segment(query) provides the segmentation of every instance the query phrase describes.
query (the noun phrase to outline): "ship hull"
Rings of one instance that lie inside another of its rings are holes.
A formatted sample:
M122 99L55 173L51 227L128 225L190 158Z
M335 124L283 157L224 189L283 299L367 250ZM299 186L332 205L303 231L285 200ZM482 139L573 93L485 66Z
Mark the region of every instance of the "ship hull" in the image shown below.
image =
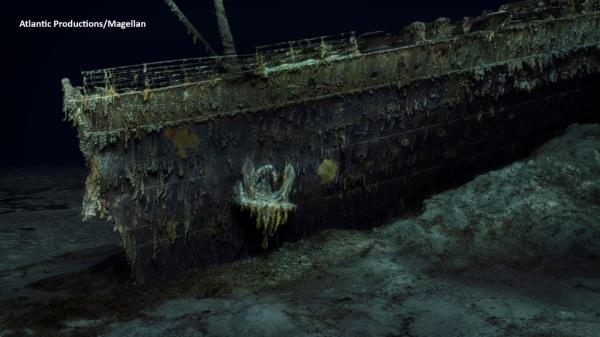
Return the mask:
M283 79L262 77L241 82L230 80L224 85L163 88L161 91L116 96L94 109L132 110L132 101L151 112L150 104L160 102L181 102L177 111L189 118L145 116L135 129L114 122L85 121L85 117L74 115L89 131L81 137L102 137L82 145L90 169L85 211L93 215L110 216L121 235L134 275L141 282L164 279L189 269L224 263L262 250L266 243L272 247L286 241L293 241L329 228L372 228L410 210L425 196L465 180L482 171L496 168L528 153L571 123L598 121L598 92L600 92L600 33L596 14L589 14L584 19L540 24L538 29L508 31L498 37L472 36L469 41L452 41L454 49L443 43L418 46L409 51L401 49L307 71L315 76L317 84L305 72L296 70ZM281 173L289 166L293 168L294 177L287 201L295 207L287 210L274 235L265 237L255 212L239 202L245 164L249 162L256 167L268 165ZM188 96L198 97L201 93L227 97L218 106L190 105ZM465 66L459 67L438 51L480 50L480 56L463 55ZM507 58L498 46L520 35L522 46ZM337 90L312 88L308 83L318 86L321 75L330 83L336 73L342 74ZM350 67L364 75L363 82L346 82L342 78ZM565 41L543 44L535 39L545 38L544 28ZM287 79L290 93L279 95L280 84L270 82ZM128 137L117 132L106 134L99 130L127 130ZM274 85L271 93L262 86ZM248 98L255 91L257 98Z

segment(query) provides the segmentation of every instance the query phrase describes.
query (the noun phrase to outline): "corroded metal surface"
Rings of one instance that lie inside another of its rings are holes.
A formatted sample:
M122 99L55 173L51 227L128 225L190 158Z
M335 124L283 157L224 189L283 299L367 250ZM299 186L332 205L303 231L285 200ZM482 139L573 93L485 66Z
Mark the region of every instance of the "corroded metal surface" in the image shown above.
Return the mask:
M74 88L64 79L66 115L77 127L90 172L84 204L84 216L110 217L121 236L135 275L140 281L165 277L182 270L235 259L260 246L263 237L256 227L255 212L244 211L234 189L243 179L243 166L246 161L282 169L290 164L296 176L288 200L295 208L278 227L280 240L296 239L328 227L362 227L376 225L403 211L408 203L465 174L499 165L528 151L532 146L572 122L592 118L600 86L600 6L598 0L588 1L527 1L505 5L499 10L453 24L443 18L431 23L414 23L397 36L381 33L356 37L352 34L296 42L258 49L255 55L238 56L236 70L228 69L226 58L203 59L84 72L84 87Z

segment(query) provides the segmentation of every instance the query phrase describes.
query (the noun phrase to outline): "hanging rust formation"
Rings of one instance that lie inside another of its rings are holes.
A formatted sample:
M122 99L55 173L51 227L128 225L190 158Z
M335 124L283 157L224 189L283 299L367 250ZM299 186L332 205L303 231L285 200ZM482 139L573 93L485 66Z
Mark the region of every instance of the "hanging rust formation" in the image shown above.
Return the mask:
M429 23L415 22L396 35L379 32L356 36L352 33L295 41L257 48L255 54L235 56L238 67L225 72L218 58L187 59L83 72L83 85L75 87L63 79L65 116L78 128L81 148L89 169L83 215L109 218L119 232L134 275L141 282L163 279L187 269L235 260L273 243L295 240L330 227L369 228L401 214L416 200L484 170L497 167L525 154L573 122L596 121L600 83L600 2L596 0L537 0L512 3L456 23L444 18Z
M296 206L289 202L289 196L295 177L295 170L291 164L286 165L284 173L280 176L272 165L264 165L256 170L252 161L247 159L242 168L242 179L235 188L236 200L243 210L249 210L251 214L256 220L257 229L261 230L263 235L262 248L266 250L270 238L274 236L280 226L287 222L288 214L294 211ZM282 185L278 190L274 191L278 182Z

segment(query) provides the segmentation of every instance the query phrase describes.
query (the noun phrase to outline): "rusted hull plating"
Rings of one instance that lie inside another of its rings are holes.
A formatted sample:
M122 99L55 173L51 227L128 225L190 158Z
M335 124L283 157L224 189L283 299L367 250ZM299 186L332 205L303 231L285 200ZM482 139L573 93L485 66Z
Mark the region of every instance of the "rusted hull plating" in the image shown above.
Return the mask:
M472 174L513 160L573 122L597 120L600 64L600 17L598 1L565 2L557 1L546 3L552 14L527 20L516 14L547 12L529 9L538 1L504 6L501 11L449 26L442 19L428 25L414 24L405 31L407 45L368 50L366 41L356 41L355 50L343 56L231 74L226 73L206 80L163 87L120 91L111 87L93 92L65 84L65 110L80 132L81 146L90 170L84 204L84 216L109 216L121 236L135 277L141 281L161 279L187 269L230 261L277 240L293 240L331 227L360 228L374 226L402 213L411 202Z

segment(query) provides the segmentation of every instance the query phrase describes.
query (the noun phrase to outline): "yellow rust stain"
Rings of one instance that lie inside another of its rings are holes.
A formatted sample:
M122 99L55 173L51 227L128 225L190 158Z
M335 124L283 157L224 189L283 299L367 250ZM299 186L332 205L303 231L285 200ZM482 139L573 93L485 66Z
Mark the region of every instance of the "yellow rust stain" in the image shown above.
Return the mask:
M177 221L173 220L171 220L167 222L166 227L166 232L168 240L172 243L174 242L177 236L177 232L176 232L178 225Z
M117 94L117 93L113 86L110 86L107 90L107 94L110 96L116 96Z
M174 128L168 127L162 130L162 135L165 137L170 139L173 143L177 149L177 156L184 159L189 157L192 153L189 153L199 145L199 139L197 135L192 132L189 128Z
M320 178L321 184L326 184L334 181L337 175L338 171L338 166L336 162L330 159L324 159L319 166L317 170L317 174Z
M150 100L153 96L153 94L150 90L150 89L147 88L143 90L143 101L146 102Z

